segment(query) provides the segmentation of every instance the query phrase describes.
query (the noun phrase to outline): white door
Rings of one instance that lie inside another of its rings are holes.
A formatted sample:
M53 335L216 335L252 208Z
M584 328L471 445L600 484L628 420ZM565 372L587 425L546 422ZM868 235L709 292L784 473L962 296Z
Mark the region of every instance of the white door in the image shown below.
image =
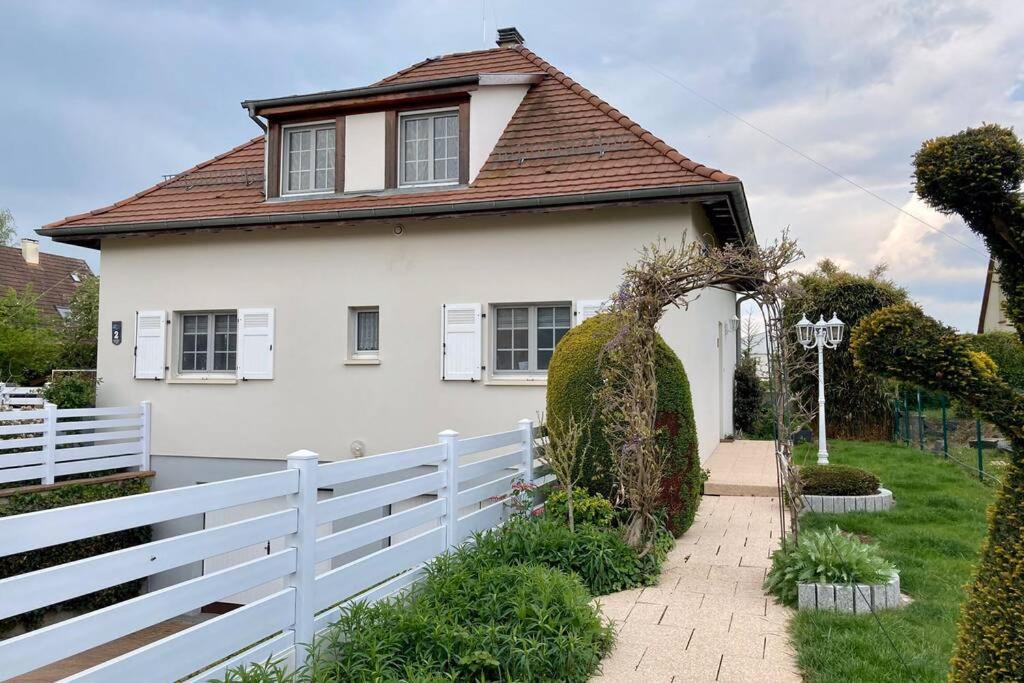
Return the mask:
M285 547L285 537L271 539L264 543L206 558L203 563L203 575L218 571L280 551ZM284 499L273 499L207 512L204 516L204 528L211 528L278 511L285 508ZM233 604L246 604L270 595L284 588L284 578L224 598L218 602ZM317 526L317 538L331 533L331 523ZM326 572L331 568L329 560L316 565L316 575ZM332 491L318 491L318 499L331 498Z

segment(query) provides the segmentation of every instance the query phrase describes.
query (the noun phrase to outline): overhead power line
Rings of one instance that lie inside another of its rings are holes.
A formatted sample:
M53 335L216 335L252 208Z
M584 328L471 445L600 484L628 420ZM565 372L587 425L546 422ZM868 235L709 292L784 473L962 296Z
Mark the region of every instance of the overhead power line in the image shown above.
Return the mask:
M690 86L655 66L641 62L648 68L710 105L730 116L755 131L829 173L923 225L929 229L982 256L987 260L989 255L970 244L926 221L859 183L751 122L722 105L698 92Z

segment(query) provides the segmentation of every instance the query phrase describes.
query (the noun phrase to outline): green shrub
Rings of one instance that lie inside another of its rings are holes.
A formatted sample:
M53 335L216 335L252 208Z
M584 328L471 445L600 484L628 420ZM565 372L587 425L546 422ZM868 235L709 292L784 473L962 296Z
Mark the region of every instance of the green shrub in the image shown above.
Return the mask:
M144 526L39 549L31 552L0 557L0 579L130 547L151 541L150 526ZM43 492L15 494L7 498L5 504L0 503L0 517L8 516L143 493L149 491L149 480L145 478L133 478L124 480L95 484L73 484ZM63 610L78 611L93 611L138 595L146 579L138 579L0 621L0 635L20 623L26 630L40 627L46 612Z
M610 501L600 495L589 495L585 489L573 488L573 506L574 520L576 524L590 524L602 527L608 527L612 525L615 515L615 511ZM568 497L565 489L560 488L553 491L545 501L544 508L545 514L559 521L568 521Z
M798 543L789 536L774 554L764 585L764 589L777 596L784 604L795 606L797 602L798 583L877 584L888 582L896 571L893 565L881 557L876 546L865 544L835 528L824 531L807 531L800 534Z
M844 465L831 464L827 465L804 465L799 468L799 474L803 493L810 495L835 496L859 496L877 494L880 483L878 477L868 471L858 468Z
M747 435L753 434L756 425L763 410L764 393L758 371L757 359L752 355L748 353L741 358L734 371L734 398L733 402L734 418L734 427L737 431Z
M313 648L309 662L291 677L278 665L229 674L225 681L245 682L380 681L588 681L613 643L613 630L602 621L579 579L545 567L528 565L504 566L481 561L477 548L466 546L452 554L438 556L428 566L425 578L405 595L368 606L361 602L349 607Z
M476 540L477 553L472 558L488 566L501 565L536 564L578 575L592 595L599 596L627 589L656 583L663 563L674 542L670 534L664 532L658 538L654 548L642 557L626 543L617 528L604 528L591 525L578 525L574 533L564 523L544 516L513 520L500 529L480 534Z
M77 374L60 374L53 378L45 387L43 391L43 397L48 402L56 404L58 408L87 408L95 406L96 390L98 382L91 377Z
M1014 332L990 332L985 334L973 335L966 335L967 342L972 349L983 352L989 356L996 364L998 375L1011 386L1018 390L1024 390L1024 346Z
M15 385L33 385L41 383L55 366L60 355L60 343L55 320L42 316L35 304L37 294L29 287L20 294L9 288L0 298L0 381Z
M620 328L615 314L600 314L569 330L556 347L548 371L547 410L549 418L567 425L572 418L589 422L589 448L583 465L580 486L611 499L614 488L613 457L604 436L594 394L600 382L599 361L602 350ZM704 478L700 465L690 389L686 373L679 358L659 335L656 350L656 378L658 390L658 413L656 425L659 431L659 440L667 455L662 490L666 526L678 537L692 524Z

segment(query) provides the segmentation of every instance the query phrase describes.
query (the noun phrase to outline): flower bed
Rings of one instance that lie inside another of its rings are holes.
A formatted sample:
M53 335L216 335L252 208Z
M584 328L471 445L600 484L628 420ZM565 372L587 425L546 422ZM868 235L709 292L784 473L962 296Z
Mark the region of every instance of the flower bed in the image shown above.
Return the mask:
M879 488L878 493L870 495L849 496L827 495L817 495L803 494L802 498L810 511L820 513L827 513L840 514L858 511L865 512L882 512L891 509L894 504L893 494L889 489Z

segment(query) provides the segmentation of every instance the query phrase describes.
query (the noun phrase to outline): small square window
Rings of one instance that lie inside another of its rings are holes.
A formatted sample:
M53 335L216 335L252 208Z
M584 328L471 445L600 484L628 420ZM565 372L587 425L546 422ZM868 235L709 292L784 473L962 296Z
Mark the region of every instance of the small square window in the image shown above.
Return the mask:
M219 312L183 312L178 315L180 334L178 338L178 371L184 374L197 373L219 373L232 374L236 372L237 347L237 311L221 311Z
M334 192L335 186L335 130L333 124L325 125L301 127L287 127L283 129L282 150L281 195Z
M380 347L380 316L378 307L354 307L349 309L349 326L350 330L349 357L354 360L378 358Z
M400 115L399 163L400 183L406 185L453 184L459 181L459 117L456 109L436 112L419 112Z

